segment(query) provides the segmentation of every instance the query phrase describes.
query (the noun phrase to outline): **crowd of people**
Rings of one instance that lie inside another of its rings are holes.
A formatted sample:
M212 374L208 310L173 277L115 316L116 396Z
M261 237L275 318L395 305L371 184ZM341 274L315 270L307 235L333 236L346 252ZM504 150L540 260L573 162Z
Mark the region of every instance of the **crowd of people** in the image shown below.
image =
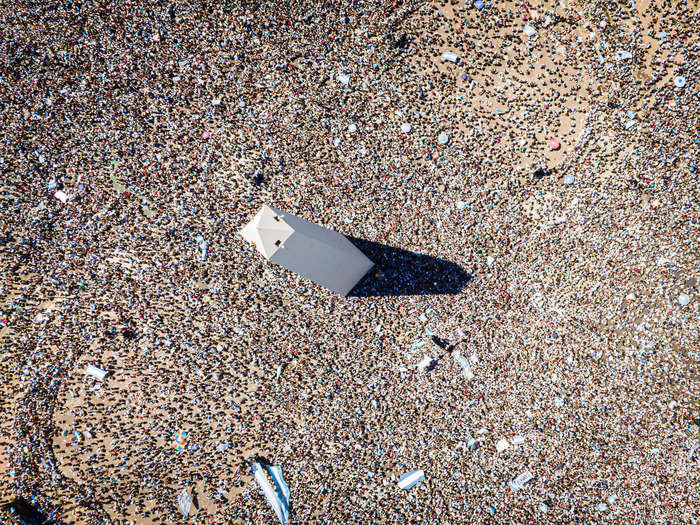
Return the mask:
M3 137L0 141L1 357L0 485L5 499L20 497L56 523L273 523L276 518L250 472L249 459L257 456L281 467L291 491L291 523L438 523L537 522L694 523L700 516L698 430L698 111L698 9L692 2L611 4L560 2L206 2L152 0L9 4L0 10L4 38L0 52ZM340 297L267 261L237 233L265 203L349 236L377 265L348 297ZM408 491L396 486L400 475L422 468L426 478ZM185 519L176 499L186 489L196 502ZM87 364L108 372L101 382L84 373ZM513 484L525 472L533 478Z

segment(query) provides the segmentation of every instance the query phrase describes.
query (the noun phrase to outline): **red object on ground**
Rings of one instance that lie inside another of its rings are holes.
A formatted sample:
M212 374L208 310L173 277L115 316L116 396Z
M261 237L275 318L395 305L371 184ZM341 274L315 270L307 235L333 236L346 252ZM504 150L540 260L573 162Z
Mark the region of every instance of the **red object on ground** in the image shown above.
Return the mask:
M552 151L558 150L560 147L561 146L559 141L555 138L551 138L549 142L549 146Z

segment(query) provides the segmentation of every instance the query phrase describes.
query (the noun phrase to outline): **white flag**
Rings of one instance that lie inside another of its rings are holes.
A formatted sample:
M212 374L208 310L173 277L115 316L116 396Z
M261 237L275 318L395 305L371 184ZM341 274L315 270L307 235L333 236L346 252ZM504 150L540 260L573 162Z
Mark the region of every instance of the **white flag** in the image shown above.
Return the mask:
M282 525L287 525L289 517L289 503L290 491L282 476L282 472L280 466L267 466L263 467L260 463L256 463L251 466L254 477L274 511ZM275 487L268 480L266 474L269 474L272 478Z
M187 493L187 489L183 489L182 493L178 496L177 500L179 508L183 513L185 518L187 518L189 514L192 504L192 500Z

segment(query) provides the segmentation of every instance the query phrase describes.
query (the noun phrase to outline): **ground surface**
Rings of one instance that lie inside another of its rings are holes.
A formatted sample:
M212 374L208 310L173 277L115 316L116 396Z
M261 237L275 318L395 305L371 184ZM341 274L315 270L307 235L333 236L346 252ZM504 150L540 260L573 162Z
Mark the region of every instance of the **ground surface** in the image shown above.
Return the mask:
M372 4L366 7L178 4L172 12L155 4L4 7L2 189L2 411L0 454L3 498L21 494L52 518L68 523L170 523L181 519L175 497L185 488L198 497L194 523L262 522L274 518L243 461L257 453L281 466L292 492L292 519L302 523L437 523L618 521L691 521L699 508L697 463L687 457L697 439L698 359L697 3L656 6L640 1L633 6L487 4L483 12L460 4ZM340 298L265 261L236 234L263 204L270 204L360 240L381 262L352 298ZM467 383L449 353L430 342L429 330L470 359L475 377ZM398 476L420 467L427 480L408 493L395 487ZM82 374L88 363L110 372L101 384ZM515 493L507 483L526 469L535 477ZM73 197L66 205L53 198L52 180ZM495 443L518 435L526 440L499 453ZM438 362L428 373L415 367L426 354ZM185 451L172 446L178 431L188 432ZM199 261L198 234L208 241L208 258ZM457 64L440 60L446 50L458 54ZM523 34L525 22L537 29L536 40ZM633 59L616 61L620 49L632 51ZM436 142L441 131L450 135L447 146ZM547 145L553 136L562 146L554 152ZM347 86L338 81L339 72L351 75Z

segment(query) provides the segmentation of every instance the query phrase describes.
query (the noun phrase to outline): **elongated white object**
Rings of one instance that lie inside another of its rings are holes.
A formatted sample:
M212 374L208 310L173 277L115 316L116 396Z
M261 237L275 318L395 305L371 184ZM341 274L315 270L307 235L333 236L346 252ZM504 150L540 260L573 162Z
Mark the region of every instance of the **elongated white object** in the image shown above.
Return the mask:
M420 470L415 470L405 474L398 480L398 484L399 488L404 490L408 490L412 488L421 481L425 480L425 475L423 471L419 469Z
M443 61L449 61L455 63L456 63L458 58L457 54L451 51L447 51L442 54L442 57L441 57Z
M83 374L91 376L100 381L102 381L108 372L103 370L92 365L87 365L87 366Z
M463 357L459 351L454 352L454 361L461 367L463 376L468 382L475 377L473 373L470 365L467 359Z
M188 518L189 514L192 504L192 500L187 493L187 489L183 489L182 493L179 494L177 498L177 502L180 509L183 513L185 518Z

